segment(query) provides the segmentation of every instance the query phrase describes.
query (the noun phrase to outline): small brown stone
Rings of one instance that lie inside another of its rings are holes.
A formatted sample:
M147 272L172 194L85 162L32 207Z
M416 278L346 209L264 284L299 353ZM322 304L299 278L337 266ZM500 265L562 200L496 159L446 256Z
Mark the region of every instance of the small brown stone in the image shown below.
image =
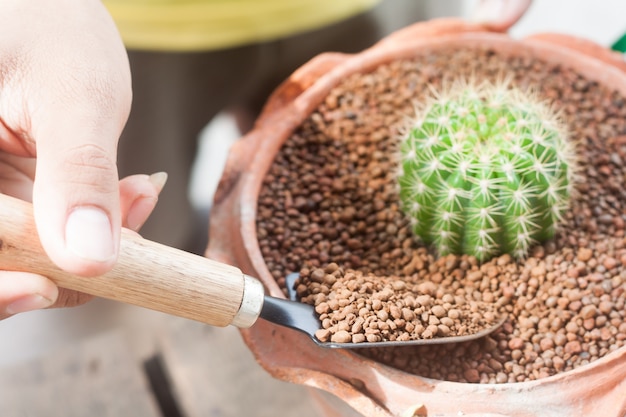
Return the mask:
M606 257L603 262L602 265L609 271L614 269L618 264L618 260L612 257Z
M341 330L331 336L331 341L335 343L348 343L352 341L352 337L348 331L342 330Z
M447 315L447 311L446 310L443 306L438 305L434 305L431 310L432 312L437 318L441 318L446 316Z
M480 382L480 374L478 370L476 369L466 369L463 374L464 378L470 383L476 383Z
M582 348L581 344L578 340L574 340L567 343L564 348L564 351L569 354L577 354L581 352L582 352Z
M524 345L524 341L520 338L514 338L509 341L508 346L511 350L517 350L522 349L522 348Z
M331 333L329 329L320 329L315 332L315 336L318 340L322 342L326 342L330 339L331 335Z
M589 261L593 255L593 251L591 249L587 248L580 248L578 251L577 257L580 261L585 262Z
M581 309L579 314L583 319L587 319L594 318L597 314L598 311L596 306L591 304L583 307Z

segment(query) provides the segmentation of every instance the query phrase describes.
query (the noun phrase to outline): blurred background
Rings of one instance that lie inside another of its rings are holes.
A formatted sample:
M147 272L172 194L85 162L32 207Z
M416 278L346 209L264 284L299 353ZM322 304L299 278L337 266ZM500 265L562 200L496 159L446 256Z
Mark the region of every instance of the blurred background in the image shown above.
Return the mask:
M75 347L105 333L114 331L121 335L132 357L141 362L153 357L159 348L163 331L170 331L180 324L174 319L159 313L103 300L97 300L84 306L71 309L41 311L23 314L0 322L0 389L10 381L2 381L1 375L10 375L10 371ZM303 388L275 381L262 370L244 346L236 329L212 329L208 339L214 341L200 348L216 358L214 372L206 376L206 390L214 392L213 416L243 415L245 402L237 409L220 407L219 398L230 402L249 392L250 384L269 393L263 406L256 405L248 411L250 416L271 415L305 415L310 411L294 408L292 403L285 403L285 397L297 398L305 394ZM542 31L562 32L582 36L608 46L618 39L626 30L626 3L622 0L560 0L540 1L536 0L521 21L510 31L515 38ZM212 197L229 147L240 135L231 117L221 113L204 131L200 138L200 149L190 192L191 198L199 210L209 211ZM386 0L398 5L385 11L385 19L391 27L409 24L416 20L442 16L469 16L476 2L472 0ZM0 410L5 399L0 393Z

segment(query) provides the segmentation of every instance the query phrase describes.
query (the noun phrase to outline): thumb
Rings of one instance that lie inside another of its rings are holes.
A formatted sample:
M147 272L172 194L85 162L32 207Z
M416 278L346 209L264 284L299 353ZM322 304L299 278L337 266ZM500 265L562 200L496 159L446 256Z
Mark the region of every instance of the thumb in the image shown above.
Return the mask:
M78 132L90 132L80 123L60 123L38 131L36 174L33 191L33 203L35 220L42 244L49 257L62 269L80 275L88 276L101 274L110 269L117 259L121 225L118 175L116 167L116 145L119 132L97 128L98 133L79 138L83 141L79 143L74 138L82 136ZM64 120L77 120L69 117Z
M6 66L0 68L0 77L5 104L3 117L13 131L22 133L19 137L24 152L37 157L33 196L34 216L41 242L50 259L64 270L80 275L94 275L106 272L116 261L121 230L120 198L116 160L117 141L128 116L132 94L129 63L125 48L113 21L100 0L66 1L0 2L3 29L0 38L0 51Z

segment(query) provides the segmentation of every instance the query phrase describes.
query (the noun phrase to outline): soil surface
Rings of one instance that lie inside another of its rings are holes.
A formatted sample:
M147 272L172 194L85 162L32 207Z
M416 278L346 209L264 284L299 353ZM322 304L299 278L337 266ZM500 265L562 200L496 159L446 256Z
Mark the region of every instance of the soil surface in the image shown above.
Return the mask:
M297 290L303 301L315 305L325 330L318 337L351 343L414 338L442 337L476 331L503 315L509 317L500 331L477 341L446 345L364 349L357 353L405 371L436 379L475 383L500 383L536 380L587 364L623 347L626 336L626 237L626 99L569 69L524 57L507 57L486 49L450 50L433 52L425 50L414 59L391 62L365 74L351 76L338 85L282 147L264 181L259 199L257 225L260 246L268 267L281 286L287 273L299 270L302 276ZM518 261L505 254L480 264L473 257L452 255L441 258L414 238L407 220L399 209L394 156L402 128L414 111L415 103L429 94L428 85L439 87L454 80L441 75L494 80L511 75L514 86L532 90L559 109L579 151L581 176L568 214L555 239L533 248L528 258Z

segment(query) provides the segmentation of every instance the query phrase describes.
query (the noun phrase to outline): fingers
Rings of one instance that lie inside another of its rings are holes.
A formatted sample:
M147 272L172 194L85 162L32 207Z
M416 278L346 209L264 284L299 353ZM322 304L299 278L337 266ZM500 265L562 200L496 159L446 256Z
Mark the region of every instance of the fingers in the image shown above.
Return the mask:
M57 287L52 281L40 275L23 272L0 271L0 321L16 314L45 308L68 307L78 306L92 299L91 295ZM122 225L136 232L149 216L157 203L158 197L167 179L167 173L160 172L152 175L135 175L124 178L119 183Z
M159 172L151 175L135 175L124 178L120 182L121 209L123 226L136 232L139 230L152 212L157 202L159 194L163 188L167 180L167 174L163 172Z
M116 261L122 225L126 225L136 230L142 225L154 207L159 192L165 180L163 176L134 176L119 182L116 166L117 142L130 111L131 91L129 64L124 46L112 20L99 0L34 0L29 2L13 1L0 3L0 150L16 156L36 158L36 171L32 191L32 198L35 220L43 248L56 265L73 274L86 276L99 275L109 270ZM89 296L72 291L60 290L50 281L38 275L0 271L0 318L22 311L49 306L68 306L83 303ZM11 178L12 188L8 192L28 200L31 191L15 178Z
M518 21L524 14L531 4L532 0L480 0L475 10L471 19L477 23L483 24L493 30L502 31L506 31Z
M14 272L0 271L0 320L19 313L50 307L58 300L58 289L51 281L46 278L39 275L23 272Z
M89 301L94 298L93 296L85 293L69 290L62 288L58 288L58 296L56 302L55 302L46 308L55 308L74 307L79 306Z
M20 272L0 271L0 321L17 314L48 308L73 307L83 304L93 298L93 296L78 292L59 288L50 280L40 275L24 272Z

